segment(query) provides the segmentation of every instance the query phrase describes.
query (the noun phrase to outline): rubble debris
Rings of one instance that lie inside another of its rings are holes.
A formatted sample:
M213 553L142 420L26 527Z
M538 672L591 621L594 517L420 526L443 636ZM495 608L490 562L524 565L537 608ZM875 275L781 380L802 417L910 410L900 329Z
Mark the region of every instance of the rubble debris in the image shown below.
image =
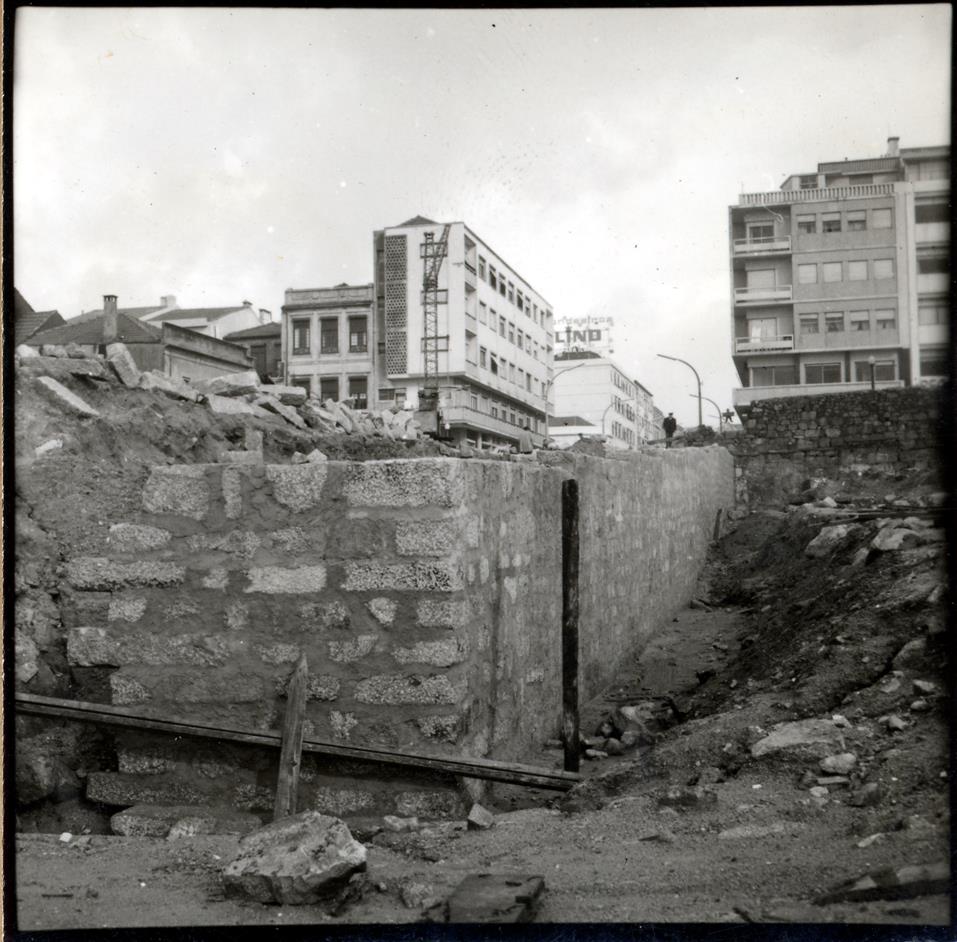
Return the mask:
M659 804L665 807L691 809L713 806L717 804L718 797L716 792L711 788L703 786L696 786L692 788L673 786L663 795L658 798Z
M107 345L106 351L108 360L122 383L127 387L136 388L140 386L141 380L141 373L126 345L122 343L112 343Z
M199 400L199 394L187 384L181 381L170 378L166 374L153 370L141 374L139 387L151 391L159 391L172 398L195 402Z
M831 720L817 719L780 723L773 728L770 734L754 743L751 748L752 757L757 758L783 750L807 747L818 750L822 747L843 745L842 734Z
M21 360L38 358L41 354L34 348L26 344L22 344L15 348L15 355L19 357Z
M271 414L259 406L249 403L242 399L225 397L214 394L207 394L206 401L210 411L216 414L249 415L268 418Z
M95 417L101 414L81 398L60 383L48 376L39 376L37 382L51 393L64 405L71 411L83 416Z
M886 868L843 883L813 900L816 905L825 905L833 903L865 901L881 899L892 900L916 898L920 896L950 892L950 868L947 860L928 865L905 866L898 868Z
M471 830L485 830L493 826L495 822L494 815L478 803L474 803L468 814L467 821L467 827Z
M261 392L272 396L279 400L282 404L287 405L300 406L305 403L308 396L307 390L299 386L291 386L276 384L261 384L259 388Z
M197 391L205 395L215 395L225 397L239 397L247 394L260 392L260 384L258 375L255 371L250 370L234 373L230 373L199 381L195 384Z
M845 775L852 771L857 764L857 757L854 753L846 753L835 754L824 757L819 764L820 770L828 774L839 775Z
M816 537L808 543L804 550L805 555L814 558L822 558L828 555L850 535L861 528L855 524L839 524L824 527Z
M431 923L524 923L533 921L540 904L545 885L544 877L520 874L504 874L478 873L466 876L447 899L428 908L423 914L424 921Z
M252 405L257 406L279 415L288 422L298 428L305 429L308 427L305 421L298 413L295 409L290 406L281 404L280 400L270 395L261 395L254 398Z
M59 438L55 438L47 441L38 446L34 450L34 454L37 459L43 456L43 455L63 448L63 440Z
M385 828L391 831L399 833L419 830L420 826L420 822L416 816L408 817L402 817L394 815L385 815L382 820Z
M229 808L217 808L193 805L163 806L159 805L139 804L113 815L110 820L113 833L124 836L168 837L172 838L202 834L246 834L262 826L262 820L254 814L236 811Z
M275 902L284 905L306 905L319 902L338 892L355 872L364 871L366 864L366 848L354 839L343 821L314 811L305 811L272 823L243 837L236 857L224 868L223 879L226 894L244 896L263 903Z

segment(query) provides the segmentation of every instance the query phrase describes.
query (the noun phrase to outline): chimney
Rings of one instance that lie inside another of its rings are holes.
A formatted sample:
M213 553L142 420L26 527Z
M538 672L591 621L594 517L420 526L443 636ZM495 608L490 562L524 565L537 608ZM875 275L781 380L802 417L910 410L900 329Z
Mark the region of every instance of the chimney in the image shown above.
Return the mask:
M244 299L242 303L244 307L251 308L253 307L253 303L249 300Z
M168 308L176 308L177 306L176 297L173 295L167 295L165 296L161 296L160 301L162 306Z
M888 137L887 146L887 156L894 157L899 156L899 142L900 138L896 136Z
M109 344L117 341L118 329L117 296L109 294L104 296L103 301L104 316L103 327L103 344Z
M270 323L272 320L271 311L267 309L261 308L259 309L260 319L260 323L265 324Z

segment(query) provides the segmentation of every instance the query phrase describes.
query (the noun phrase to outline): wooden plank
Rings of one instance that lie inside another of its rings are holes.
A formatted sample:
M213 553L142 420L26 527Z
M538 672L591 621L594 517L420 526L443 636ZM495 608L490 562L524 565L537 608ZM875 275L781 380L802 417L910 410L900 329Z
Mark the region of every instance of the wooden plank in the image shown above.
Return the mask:
M394 752L383 748L352 746L304 738L302 751L315 754L395 766L421 769L461 776L565 792L582 779L578 774L480 758L423 756L419 754ZM211 727L206 725L165 720L109 705L68 700L18 692L15 696L15 705L18 712L178 735L222 740L269 748L281 747L281 738L275 731L259 732L236 727Z
M526 923L534 920L544 889L544 878L537 875L477 873L466 876L447 899L427 909L423 914L423 921L433 923Z
M308 667L306 657L303 653L290 678L286 693L286 707L283 720L282 737L274 814L274 820L296 814L298 784L304 733L305 711Z
M579 664L579 514L578 481L571 479L562 482L562 676L564 768L567 772L579 772L580 758L579 688L578 682Z

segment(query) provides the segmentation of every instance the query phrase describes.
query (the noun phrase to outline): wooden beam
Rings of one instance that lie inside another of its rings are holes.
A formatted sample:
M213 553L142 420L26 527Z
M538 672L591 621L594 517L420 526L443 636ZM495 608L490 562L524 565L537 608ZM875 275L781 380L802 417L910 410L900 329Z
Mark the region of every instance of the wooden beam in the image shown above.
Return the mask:
M557 791L567 791L582 779L579 775L561 771L479 758L425 756L420 754L395 752L384 748L353 746L303 738L302 751L337 758L411 768ZM259 732L237 727L213 727L196 723L170 721L109 705L68 700L18 692L14 695L17 713L45 716L200 738L208 738L268 748L281 747L281 738L277 732Z
M574 774L579 771L580 755L579 689L578 675L579 671L579 515L578 483L574 478L562 482L562 672L564 769Z
M297 793L303 743L308 670L306 657L303 653L290 678L286 693L286 707L283 722L280 757L274 813L274 821L296 813Z

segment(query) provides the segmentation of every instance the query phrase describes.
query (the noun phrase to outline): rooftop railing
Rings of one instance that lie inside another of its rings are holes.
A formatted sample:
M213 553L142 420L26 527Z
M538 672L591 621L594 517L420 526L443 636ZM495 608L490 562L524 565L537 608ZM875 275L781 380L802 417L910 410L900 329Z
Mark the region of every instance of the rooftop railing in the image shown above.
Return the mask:
M894 191L894 183L850 185L849 186L802 189L796 190L779 190L764 192L739 194L738 206L755 206L776 205L788 203L813 202L867 198L892 195Z

